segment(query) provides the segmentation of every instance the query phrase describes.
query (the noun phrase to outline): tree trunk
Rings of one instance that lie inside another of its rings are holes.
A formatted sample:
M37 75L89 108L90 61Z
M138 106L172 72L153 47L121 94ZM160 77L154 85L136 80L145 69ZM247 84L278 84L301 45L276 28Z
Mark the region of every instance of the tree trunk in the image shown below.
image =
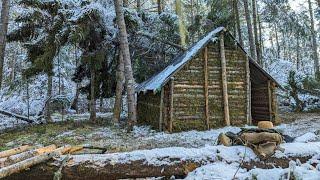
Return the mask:
M0 152L0 158L3 158L11 156L17 154L27 151L33 148L34 147L27 145L23 145L25 146L22 146L15 148Z
M63 179L69 180L102 179L107 179L111 180L116 179L130 179L154 177L165 177L166 180L173 176L177 178L181 179L196 168L206 164L216 162L218 158L214 157L221 157L219 152L230 149L236 152L240 151L241 153L245 148L229 147L218 148L206 149L204 152L202 148L198 149L190 149L186 148L187 152L182 151L181 153L194 152L195 158L193 156L184 158L167 155L165 156L161 154L166 151L161 151L160 156L157 150L146 150L150 155L141 154L138 159L130 160L130 157L136 157L130 153L122 153L95 155L74 155L70 156L71 160L62 169ZM291 160L299 159L303 164L313 156L312 152L302 155L291 155L287 154L288 157L271 157L261 161L253 160L249 157L249 160L244 162L241 167L250 170L256 168L270 169L275 167L288 168ZM52 179L54 172L56 172L59 167L51 165L47 163L43 163L17 174L13 174L7 178L11 180L28 179ZM148 163L149 160L144 157L151 155L150 159L159 163L159 164ZM228 163L241 163L236 160L228 160ZM128 161L123 162L118 160L124 159ZM296 148L303 148L303 144ZM311 150L313 153L315 150Z
M114 106L113 115L113 122L117 124L119 123L121 111L122 97L123 88L124 74L124 69L123 56L121 51L121 49L119 53L118 64L118 70L116 74L117 82L116 89L116 93Z
M49 146L43 147L33 150L24 152L14 155L11 156L6 158L1 158L0 161L0 168L2 168L19 162L33 157L39 155L46 153L48 153L53 151L57 148L56 147L55 145L51 145Z
M256 50L257 61L261 66L262 64L262 62L260 58L261 54L260 53L260 47L258 33L258 29L257 12L257 7L256 0L252 0L252 4L253 20L253 24L254 34L254 38Z
M80 93L80 86L78 82L76 84L76 93L72 103L71 108L75 110L77 114L78 113L79 113L78 105L78 101ZM78 60L77 51L77 47L76 45L74 46L75 50L74 55L75 59L76 69L78 66Z
M235 10L236 22L237 27L238 39L242 47L244 46L243 40L242 38L241 25L240 20L239 9L238 2L239 4L238 0L234 0L234 4L235 8L234 6Z
M182 8L182 4L181 0L175 0L175 9L176 13L179 18L179 30L180 40L180 44L184 47L186 47L186 32L184 24L184 18Z
M259 53L260 57L259 58L261 62L261 65L263 65L263 60L264 44L263 37L262 33L263 35L262 29L262 25L259 13L257 16L258 20L259 30L259 49L260 55Z
M35 165L46 161L52 158L63 154L71 149L71 147L69 146L65 146L55 150L52 152L39 155L25 160L17 163L0 169L0 178L3 178L9 176L14 173L16 173L29 168Z
M298 34L296 38L296 67L297 71L299 71L300 65L300 35Z
M128 0L123 0L123 5L124 7L128 7L129 3Z
M161 1L163 0L157 0L157 4L158 14L161 14L162 12L162 7L163 9L162 5L162 2Z
M137 6L137 10L138 12L141 11L141 4L140 0L136 0Z
M245 14L247 24L249 40L250 47L250 51L251 57L255 60L257 60L256 48L255 46L254 37L253 33L252 26L251 18L249 9L248 0L243 0L244 4Z
M276 41L276 48L277 54L277 58L280 58L280 52L281 54L280 50L280 46L279 42L278 31L277 24L275 24L274 29Z
M96 119L96 109L95 92L95 69L94 64L95 63L91 62L90 73L91 74L90 81L90 121L95 121Z
M135 89L135 80L134 80L132 68L130 55L129 46L126 28L125 19L124 21L123 7L122 0L114 0L115 9L117 18L116 18L118 26L120 30L120 45L122 52L124 62L125 82L127 93L128 113L128 126L129 130L132 129L137 120L136 114Z
M51 110L50 106L52 97L52 87L53 79L52 75L48 75L48 80L47 95L46 110L46 120L47 122L51 122L52 121L51 116Z
M2 0L1 20L0 29L0 89L2 88L3 76L3 71L5 54L6 42L6 37L8 28L9 14L10 1L8 0Z
M317 38L317 34L315 30L315 25L313 12L311 0L308 0L309 8L310 17L311 25L312 42L313 55L314 65L315 76L317 79L320 78L319 69L319 62L318 55Z

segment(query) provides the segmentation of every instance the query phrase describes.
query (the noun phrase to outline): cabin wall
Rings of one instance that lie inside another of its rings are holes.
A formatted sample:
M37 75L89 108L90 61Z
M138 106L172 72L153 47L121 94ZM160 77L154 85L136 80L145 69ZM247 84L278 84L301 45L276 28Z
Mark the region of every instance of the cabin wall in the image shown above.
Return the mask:
M140 93L138 94L137 103L137 108L138 124L146 125L150 125L152 128L157 129L159 128L160 107L160 101L161 93L158 93L154 94L153 92L149 91L145 93Z
M173 131L181 131L194 129L203 130L207 129L205 117L205 102L204 51L202 49L194 59L190 61L174 75L173 106ZM246 114L247 102L246 97L247 92L246 83L246 55L239 49L234 49L235 46L226 47L227 74L230 115L230 120L232 125L242 125L246 123ZM225 125L224 118L223 96L222 89L221 65L219 45L217 41L216 43L209 43L207 47L208 49L208 96L209 124L210 128L221 127Z
M257 124L260 121L269 121L270 119L269 100L268 88L268 84L269 83L265 82L261 84L256 84L252 83L251 88L252 92L251 93L251 105L252 103L251 111L253 124Z

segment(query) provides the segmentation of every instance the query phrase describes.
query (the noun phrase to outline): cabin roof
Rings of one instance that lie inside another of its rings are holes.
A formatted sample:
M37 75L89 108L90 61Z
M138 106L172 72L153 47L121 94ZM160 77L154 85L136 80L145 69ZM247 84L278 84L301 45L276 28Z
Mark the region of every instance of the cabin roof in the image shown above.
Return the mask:
M141 93L139 92L153 91L155 92L159 90L160 91L163 85L164 85L168 82L175 72L181 68L188 62L195 57L200 50L207 45L210 41L215 42L218 38L218 34L223 31L228 32L231 37L236 41L238 46L247 54L250 64L251 65L255 66L266 78L274 82L280 87L281 87L277 81L273 78L256 62L249 56L237 40L230 34L226 28L222 27L218 27L210 32L197 42L194 44L186 51L179 56L169 65L163 70L140 84L136 87L136 92Z

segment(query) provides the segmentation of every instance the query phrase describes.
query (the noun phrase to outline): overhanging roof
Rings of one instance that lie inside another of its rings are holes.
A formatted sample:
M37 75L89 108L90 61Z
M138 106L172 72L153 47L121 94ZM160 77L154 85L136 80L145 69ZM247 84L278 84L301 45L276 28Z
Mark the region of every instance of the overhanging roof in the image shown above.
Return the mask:
M195 57L200 50L207 45L210 41L214 41L218 39L217 35L221 32L223 31L228 32L228 34L236 41L238 46L247 54L250 63L255 66L269 79L273 81L280 87L279 83L277 83L275 79L274 79L261 67L250 57L236 39L229 33L226 28L222 27L219 27L210 32L197 42L181 55L177 57L174 61L163 70L137 86L136 91L137 92L155 91L159 91L162 87L164 85L168 82L175 72L180 69L188 62Z

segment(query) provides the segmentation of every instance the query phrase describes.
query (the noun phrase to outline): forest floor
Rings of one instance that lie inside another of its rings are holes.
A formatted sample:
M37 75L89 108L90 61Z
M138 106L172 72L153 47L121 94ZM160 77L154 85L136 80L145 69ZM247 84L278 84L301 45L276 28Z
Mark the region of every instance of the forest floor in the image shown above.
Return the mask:
M217 138L220 133L230 131L236 133L240 131L241 127L227 127L205 131L192 131L169 134L169 133L155 131L146 126L135 126L133 131L128 133L122 126L116 126L111 123L111 118L112 114L98 114L99 119L96 123L87 122L88 114L76 115L68 115L63 118L57 115L53 116L54 123L45 124L16 126L2 131L0 135L0 151L16 147L23 144L44 145L54 144L61 146L66 144L75 145L84 145L100 147L107 149L106 154L102 154L98 155L93 153L102 153L101 150L90 150L82 152L86 154L73 156L74 161L80 163L85 159L93 163L102 164L117 157L118 158L129 162L142 158L146 158L147 164L168 163L166 159L170 158L195 159L202 159L218 157L216 153L220 152L223 156L219 155L219 160L212 163L205 163L201 166L190 171L185 179L236 179L260 179L264 180L275 179L282 179L288 176L288 172L292 171L295 177L302 179L318 179L320 176L320 156L318 152L320 149L320 113L285 113L281 115L282 123L274 128L285 134L295 138L294 143L285 143L280 146L286 150L280 157L287 158L293 155L304 157L313 157L305 163L294 161L296 169L276 167L270 169L266 168L262 169L255 167L251 169L239 168L244 158L249 160L259 161L251 150L244 151L243 146L224 147L216 145ZM279 152L274 155L279 157ZM318 165L314 166L315 161Z
M46 145L52 144L61 145L67 144L76 145L80 145L84 144L93 146L106 148L108 152L126 152L135 150L171 147L178 147L195 148L202 147L206 145L215 145L217 138L220 133L230 131L236 133L242 130L238 127L227 127L205 131L192 131L169 134L164 132L159 132L152 130L146 126L136 126L132 132L128 133L125 128L113 125L111 122L111 114L99 114L99 122L93 123L86 121L88 114L80 115L65 116L63 121L61 116L53 116L55 123L19 127L7 130L0 134L0 150L12 148L23 144ZM287 113L280 115L284 122L276 127L281 132L292 137L304 136L309 139L305 141L320 141L320 113Z

